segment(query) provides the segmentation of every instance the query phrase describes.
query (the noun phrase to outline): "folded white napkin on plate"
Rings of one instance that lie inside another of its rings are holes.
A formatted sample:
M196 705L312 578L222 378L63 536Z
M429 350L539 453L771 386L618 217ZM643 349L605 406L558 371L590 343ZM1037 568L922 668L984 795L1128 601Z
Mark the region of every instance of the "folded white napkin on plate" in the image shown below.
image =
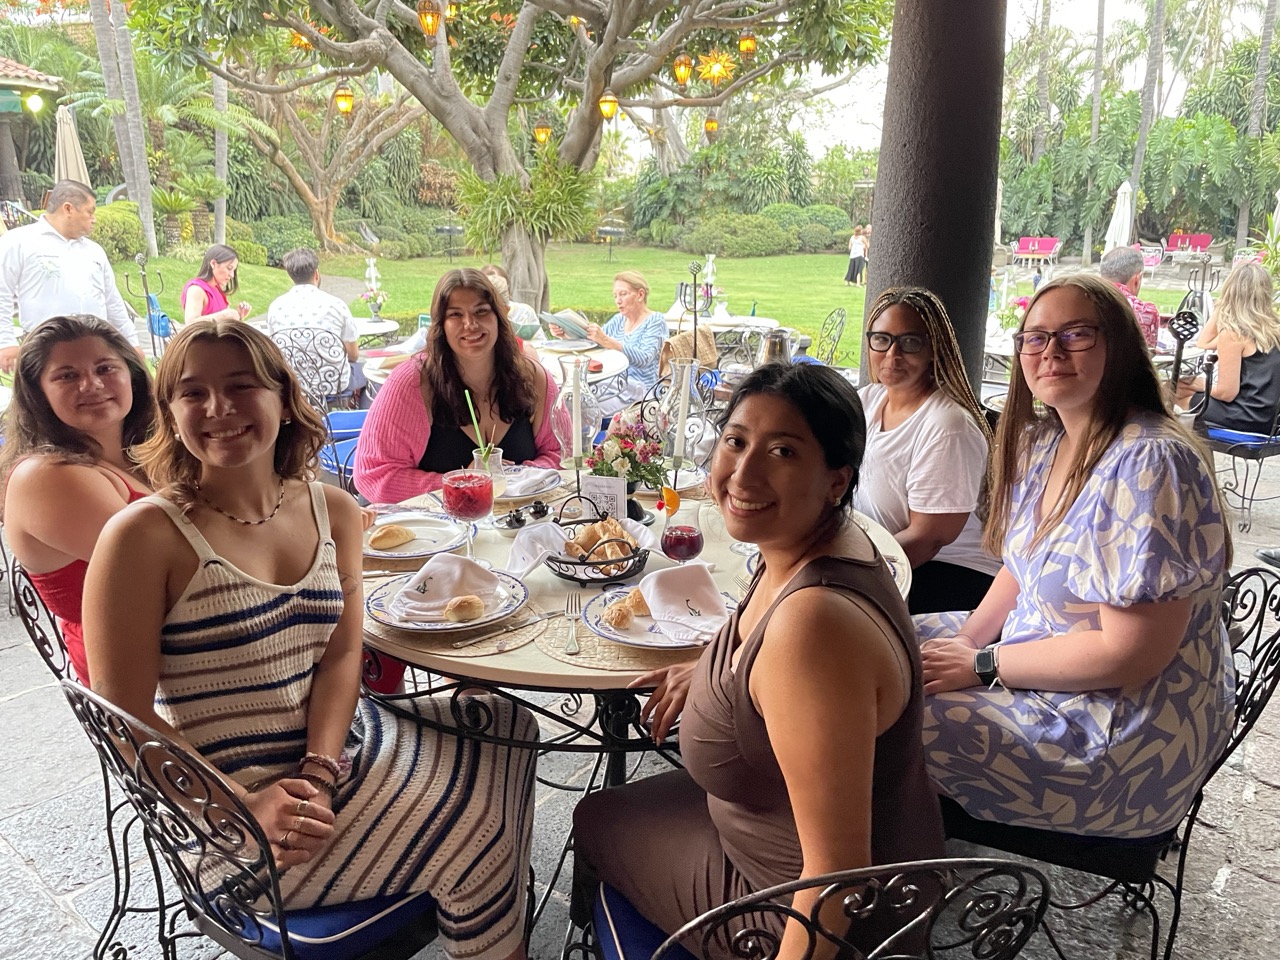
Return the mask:
M518 579L522 579L534 570L549 556L568 557L564 548L568 537L565 529L554 523L540 523L527 526L519 531L513 541L505 571ZM654 551L658 545L657 537L650 528L628 518L619 521L623 527L637 542L639 548ZM605 559L603 554L593 558Z
M497 596L500 582L496 575L473 561L454 554L445 553L432 556L408 582L393 600L389 608L393 615L402 620L428 622L445 620L444 611L449 601L459 596L474 595L480 598L488 608Z
M545 489L550 477L560 478L559 471L549 468L539 468L526 466L515 475L509 475L507 485L504 494L507 498L525 496Z
M642 579L639 586L656 624L662 633L673 640L692 642L707 642L716 634L729 615L724 601L705 564L691 562L683 565L650 573Z

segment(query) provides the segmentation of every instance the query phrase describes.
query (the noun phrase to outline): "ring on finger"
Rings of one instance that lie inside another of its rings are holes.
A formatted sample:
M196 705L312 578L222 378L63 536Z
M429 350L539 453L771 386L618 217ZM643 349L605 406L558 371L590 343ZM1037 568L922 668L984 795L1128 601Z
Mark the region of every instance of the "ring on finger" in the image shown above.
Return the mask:
M303 816L307 807L309 806L309 801L304 799L299 801L298 807L295 812L299 816Z
M288 831L282 836L278 842L278 846L284 850L292 849L291 848L288 842L288 836L294 831Z
M303 823L303 819L301 816L297 816L291 828L291 832L301 832L301 828Z

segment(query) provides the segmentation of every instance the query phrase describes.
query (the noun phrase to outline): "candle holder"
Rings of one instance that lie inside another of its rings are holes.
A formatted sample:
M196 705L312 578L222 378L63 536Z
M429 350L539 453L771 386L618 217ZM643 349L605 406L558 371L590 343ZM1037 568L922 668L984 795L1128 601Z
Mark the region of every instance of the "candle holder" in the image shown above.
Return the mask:
M561 448L561 469L574 469L577 494L581 492L581 473L587 453L592 449L601 419L601 408L587 381L588 358L580 355L569 355L558 358L562 373L561 387L553 414L553 429Z

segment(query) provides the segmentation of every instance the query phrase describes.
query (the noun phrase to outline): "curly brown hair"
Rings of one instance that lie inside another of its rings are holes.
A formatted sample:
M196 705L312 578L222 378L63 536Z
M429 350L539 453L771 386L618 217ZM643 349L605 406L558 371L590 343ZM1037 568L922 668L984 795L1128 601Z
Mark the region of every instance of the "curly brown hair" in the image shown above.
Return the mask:
M276 472L284 479L314 480L317 454L328 438L323 416L308 403L297 380L276 343L255 328L237 320L202 319L189 323L173 338L160 361L156 377L156 401L159 413L159 428L137 451L138 458L157 490L185 510L194 502L202 464L178 438L171 405L191 351L199 344L231 341L240 345L246 353L257 379L265 387L280 392L285 418L292 422L282 424L276 443L274 462Z

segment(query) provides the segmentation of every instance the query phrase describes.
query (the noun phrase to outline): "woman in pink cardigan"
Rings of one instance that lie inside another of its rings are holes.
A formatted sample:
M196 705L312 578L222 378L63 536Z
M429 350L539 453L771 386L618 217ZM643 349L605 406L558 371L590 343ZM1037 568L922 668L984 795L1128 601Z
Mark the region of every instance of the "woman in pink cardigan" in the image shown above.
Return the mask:
M481 438L476 436L463 390L470 390L484 440L503 448L505 461L558 468L562 454L551 423L557 388L544 367L523 355L506 315L506 307L485 275L471 267L446 272L434 290L426 349L394 370L375 398L357 447L354 476L357 488L371 502L395 503L440 488L443 472L470 465Z

